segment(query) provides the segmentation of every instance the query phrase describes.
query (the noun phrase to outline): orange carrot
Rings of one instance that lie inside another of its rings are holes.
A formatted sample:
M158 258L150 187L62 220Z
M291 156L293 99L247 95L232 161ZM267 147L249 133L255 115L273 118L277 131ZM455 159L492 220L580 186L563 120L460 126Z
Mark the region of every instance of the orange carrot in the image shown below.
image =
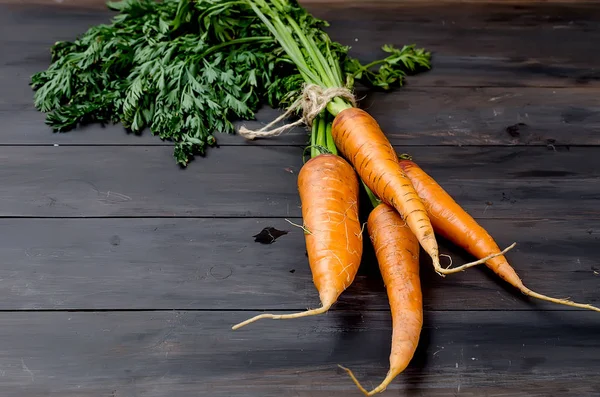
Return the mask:
M298 177L298 188L301 202L308 259L313 276L313 281L318 292L322 306L316 309L286 315L262 314L235 325L233 330L262 318L281 319L288 319L316 315L326 312L334 304L341 293L353 282L361 261L363 247L361 223L358 218L358 205L359 183L355 172L351 165L339 156L331 154L320 154L306 162L300 171Z
M335 144L343 156L349 160L367 187L383 202L393 207L399 212L426 252L431 256L436 273L442 275L454 273L484 262L480 260L452 269L445 269L441 267L439 259L439 251L432 225L425 208L408 178L404 174L398 162L397 154L373 117L363 110L355 107L345 109L338 113L334 120L331 133Z
M426 173L413 161L402 156L399 163L406 176L410 179L418 194L426 207L436 233L464 249L477 258L481 258L491 255L501 253L500 249L489 233L482 227L463 209L453 199L433 178ZM515 271L509 264L504 255L498 255L486 261L486 265L497 275L521 291L525 295L554 303L597 311L600 309L592 305L576 303L569 300L549 297L533 291L526 287Z
M389 358L390 366L388 373L382 383L370 392L366 391L349 369L343 367L361 391L368 396L384 391L397 375L401 373L408 365L416 350L419 340L423 322L423 308L421 286L419 276L419 245L418 241L401 217L393 208L381 202L369 215L367 226L375 251L379 266L386 289L390 305L392 320L392 334L391 353Z

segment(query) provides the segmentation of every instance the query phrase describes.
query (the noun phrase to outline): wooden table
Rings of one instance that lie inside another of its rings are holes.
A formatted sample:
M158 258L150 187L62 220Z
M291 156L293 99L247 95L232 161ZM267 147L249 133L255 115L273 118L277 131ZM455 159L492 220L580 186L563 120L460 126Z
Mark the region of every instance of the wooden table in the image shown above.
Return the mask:
M301 221L296 183L305 136L301 129L271 141L244 142L240 136L218 136L221 145L183 171L174 164L171 145L147 133L140 137L127 135L120 126L85 128L65 134L53 134L33 107L28 76L48 66L50 45L57 40L69 40L93 25L110 20L107 10L48 5L0 4L0 217L0 393L3 397L314 396L357 396L361 395L337 364L351 367L368 387L377 384L386 373L391 329L387 300L372 251L368 246L358 278L328 315L293 321L264 321L234 332L229 326L263 310L289 312L319 305L306 260L302 233L284 220ZM600 52L600 6L575 2L523 4L380 3L347 5L308 3L315 15L331 21L331 37L351 46L362 60L374 59L383 43L416 44L434 52L432 71L408 79L407 86L390 95L370 94L362 103L380 123L399 151L408 152L505 246L515 241L519 244L507 255L528 286L542 293L600 305ZM429 261L423 259L425 322L419 349L411 365L383 395L393 396L600 396L600 314L547 304L526 298L482 268L443 279L432 272ZM255 243L252 236L268 225L290 232L269 246ZM472 259L443 240L442 251L453 256L455 264ZM262 123L278 112L267 109L259 114Z

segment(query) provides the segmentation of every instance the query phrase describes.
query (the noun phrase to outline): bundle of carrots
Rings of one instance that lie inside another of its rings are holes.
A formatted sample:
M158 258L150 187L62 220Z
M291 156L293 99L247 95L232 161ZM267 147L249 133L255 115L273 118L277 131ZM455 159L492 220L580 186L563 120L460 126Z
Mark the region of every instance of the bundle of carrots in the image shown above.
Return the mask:
M398 156L375 119L357 106L349 93L351 86L343 83L340 61L327 52L322 53L314 35L295 28L292 18L286 18L282 0L273 2L273 6L262 0L251 6L296 64L306 82L303 110L318 114L314 119L304 118L311 126L311 159L305 163L298 176L298 188L302 205L303 226L309 263L321 303L320 308L289 314L261 314L233 326L234 330L263 318L289 319L326 313L353 281L360 265L363 248L362 230L358 210L359 187L363 186L373 206L367 222L367 231L373 245L390 304L393 328L389 371L381 384L370 391L364 389L350 370L343 367L364 394L371 395L381 392L409 365L417 347L423 322L423 309L419 270L419 251L421 247L430 256L436 272L442 276L462 271L479 264L484 264L500 277L526 295L559 304L599 311L596 307L546 296L530 290L523 283L504 255L514 244L502 250L486 230L479 225L441 186L407 155ZM444 237L473 255L477 260L458 267L444 268L440 263L436 234ZM276 135L264 129L256 132L244 131L246 136L252 138ZM290 29L282 20L290 24Z
M396 49L390 46L382 47L390 56L363 66L325 34L320 23L292 0L187 0L155 2L130 0L112 6L125 11L112 26L93 29L78 42L58 44L54 49L58 62L47 72L39 74L33 79L38 90L36 102L42 110L51 111L48 122L61 130L88 119L102 121L121 119L136 130L150 123L164 136L178 136L178 162L185 164L193 147L203 147L214 142L210 129L230 125L229 114L250 115L260 97L275 96L278 103L287 97L279 94L301 81L305 84L303 91L284 116L302 109L302 118L291 126L304 123L311 128L310 157L298 174L298 190L302 204L303 228L310 267L321 304L319 308L291 314L262 314L235 325L236 329L263 318L288 319L317 315L327 312L354 280L362 260L364 228L360 221L358 204L361 187L365 190L373 207L368 217L366 230L373 245L389 301L393 329L388 373L380 385L369 391L363 388L350 370L346 370L362 392L371 395L381 392L409 365L418 344L423 321L423 309L419 268L420 248L430 257L435 271L442 277L484 263L500 277L526 295L559 304L598 311L596 307L546 296L530 290L523 283L504 255L513 245L501 250L489 233L461 208L443 188L407 155L398 156L375 119L364 110L358 108L352 92L355 79L384 89L401 84L406 72L429 66L429 54L412 46ZM442 268L436 235L440 235L475 256L475 261L452 268ZM247 138L275 136L286 130L287 126L270 129L270 125L258 131L239 130ZM224 53L226 48L237 48L238 52ZM202 93L207 97L200 101L194 93ZM295 66L295 72L287 75L289 65ZM217 69L224 60L227 70ZM214 62L206 61L212 53ZM235 78L232 65L237 67Z

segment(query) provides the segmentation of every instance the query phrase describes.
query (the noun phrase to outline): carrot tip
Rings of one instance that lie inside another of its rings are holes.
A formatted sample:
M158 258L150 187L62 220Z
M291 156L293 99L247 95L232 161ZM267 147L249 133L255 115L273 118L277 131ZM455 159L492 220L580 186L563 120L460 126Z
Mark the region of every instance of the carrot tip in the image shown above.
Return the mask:
M332 305L330 303L319 308L296 313L279 315L271 314L266 313L258 315L232 326L232 330L236 330L244 326L254 322L260 319L266 318L273 319L290 319L310 316L317 315L324 313L328 311Z
M386 390L388 385L390 384L400 371L390 368L384 380L376 387L372 391L367 391L360 383L356 377L351 370L342 366L338 364L339 367L347 372L347 373L361 392L367 396L372 396L376 394L380 393Z
M516 246L516 242L506 248L502 251L498 253L492 254L476 261L454 268L450 269L451 268L442 268L438 263L436 267L436 272L444 274L451 274L463 271L471 267L478 265L483 264L489 260L498 256L501 256Z
M369 396L370 395L368 391L362 386L356 377L351 370L338 364L338 368L339 367L345 371L350 377L360 391L367 396Z
M524 286L521 292L526 295L531 297L550 302L567 306L573 307L595 311L600 313L600 308L592 305L579 303L574 302L568 299L569 298L563 299L555 298L540 294L529 289Z

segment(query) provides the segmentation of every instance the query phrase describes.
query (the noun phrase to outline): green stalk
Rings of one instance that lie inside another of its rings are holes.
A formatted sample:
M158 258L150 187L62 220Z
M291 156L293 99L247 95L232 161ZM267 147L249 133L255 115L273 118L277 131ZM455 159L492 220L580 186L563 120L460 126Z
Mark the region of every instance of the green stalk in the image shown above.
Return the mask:
M197 20L200 21L204 19L207 16L220 8L222 9L218 11L222 11L224 10L228 7L239 4L244 4L246 3L242 0L238 0L240 1L235 1L220 3L206 9L203 13L198 16ZM180 2L180 7L182 3L183 2ZM191 1L190 3L187 4L191 4Z
M248 3L253 10L275 37L285 51L295 64L305 81L310 81L316 84L322 84L320 80L307 65L301 52L296 42L286 30L285 32L285 26L282 24L280 19L271 14L271 16L279 26L279 30L275 27L258 7L254 4L252 0L249 0ZM266 9L271 10L265 2L261 2Z
M320 49L313 36L305 34L296 21L287 13L285 5L281 0L272 0L270 3L264 0L248 0L249 5L272 33L301 73L305 82L315 84L324 88L337 87L343 87L343 79L341 67L333 55L327 42L325 55ZM316 156L322 152L315 146L326 147L330 153L338 154L338 152L331 134L331 123L326 120L327 112L336 117L342 110L353 107L345 100L338 97L330 101L327 105L325 113L318 116L314 121L311 136L311 158Z
M292 27L297 27L296 33L302 44L311 57L316 68L320 66L320 70L312 70L306 61L305 57L296 42L275 11L263 0L255 1L269 12L269 16L274 20L272 24L265 15L253 2L249 0L249 4L281 44L284 49L299 69L306 69L307 71L303 76L306 82L316 84L322 87L339 85L341 87L342 76L340 67L334 72L330 66L336 63L331 53L328 51L329 63L324 58L313 39L305 36L293 19L286 15L291 22ZM336 98L328 104L327 109L334 117L342 110L352 106L340 98ZM274 1L276 7L280 12L285 14L285 9L279 1ZM332 79L331 84L327 85L323 84L324 79ZM279 26L279 30L274 26Z
M262 7L268 11L270 16L273 20L272 24L261 11L254 5L252 1L248 1L250 5L257 14L279 41L286 52L294 62L299 69L304 71L304 80L322 86L324 85L318 73L311 69L306 61L302 52L296 41L276 12L273 11L267 2L259 1L262 5ZM280 4L279 8L282 13L286 13Z
M373 207L374 208L376 208L381 202L375 195L366 185L362 179L361 180L362 184L366 192Z
M356 71L352 76L352 77L356 77L360 72L367 71L372 67L386 62L388 60L386 59L380 59L372 62L363 66Z
M325 42L326 42L327 58L328 61L335 77L335 82L336 86L342 87L344 84L342 80L343 76L339 62L336 62L331 51L330 44L327 36L323 34Z
M296 34L312 59L313 64L316 66L318 72L324 80L326 86L329 87L333 87L335 83L336 79L327 62L318 48L314 40L310 40L302 31L292 17L288 14L286 14L287 20L294 30ZM328 81L325 81L326 77Z
M317 144L321 147L327 148L326 128L325 121L323 115L319 115L317 118L318 125L318 129Z
M242 44L261 42L265 43L273 40L273 38L266 36L259 36L257 37L250 37L235 39L219 44L209 48L198 57L199 59L203 59L212 53L225 47L233 45Z
M327 104L327 109L331 114L331 115L335 117L336 116L342 111L349 108L352 108L352 105L342 98L337 97Z
M328 150L332 153L336 155L338 154L337 148L333 139L332 134L332 122L330 121L326 123L326 138Z
M318 127L318 123L314 122L312 126L311 139L311 158L315 158L318 154L316 146L317 141Z

